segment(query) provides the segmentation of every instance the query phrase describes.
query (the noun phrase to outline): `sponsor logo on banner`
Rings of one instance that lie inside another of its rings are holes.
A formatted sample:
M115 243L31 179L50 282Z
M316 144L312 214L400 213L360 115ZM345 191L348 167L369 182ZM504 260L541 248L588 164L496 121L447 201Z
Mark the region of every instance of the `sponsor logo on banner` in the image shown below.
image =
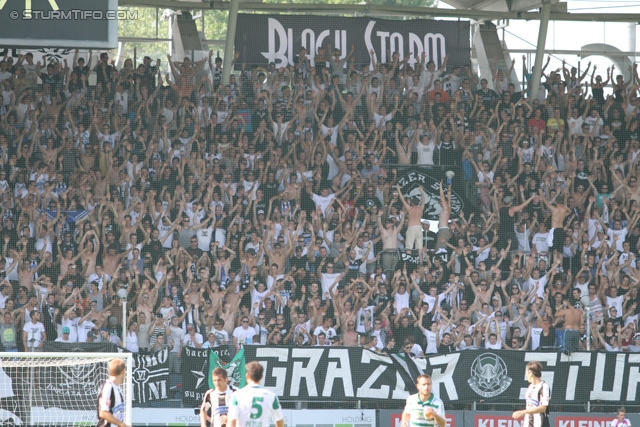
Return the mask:
M403 414L400 413L396 414L392 414L391 417L391 427L401 427L402 419L402 415ZM452 414L446 414L445 416L446 422L446 426L444 427L456 427L456 416Z
M498 355L491 353L484 353L479 356L472 362L471 371L471 378L468 379L469 386L479 395L486 398L491 398L499 395L505 391L511 384L512 380L508 375L507 365Z
M614 417L613 415L610 417L582 416L570 416L556 415L554 425L556 427L609 427Z
M421 170L415 170L408 169L405 174L398 178L397 183L400 187L403 195L406 200L414 197L422 199L423 195L422 188L426 196L423 219L438 220L442 209L440 198L440 182ZM463 202L461 197L452 190L450 197L451 201L451 216L456 218L463 207Z
M507 415L475 415L474 420L474 427L523 427L523 419L514 420L511 416Z

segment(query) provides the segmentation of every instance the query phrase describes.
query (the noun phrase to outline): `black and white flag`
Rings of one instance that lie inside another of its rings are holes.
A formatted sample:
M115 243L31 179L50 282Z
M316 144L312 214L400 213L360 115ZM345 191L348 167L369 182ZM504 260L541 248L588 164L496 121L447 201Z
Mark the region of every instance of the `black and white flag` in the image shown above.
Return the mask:
M167 399L167 391L169 376L168 358L170 349L166 348L155 353L141 354L134 355L133 384L134 393L133 398L133 402L144 403L153 400Z

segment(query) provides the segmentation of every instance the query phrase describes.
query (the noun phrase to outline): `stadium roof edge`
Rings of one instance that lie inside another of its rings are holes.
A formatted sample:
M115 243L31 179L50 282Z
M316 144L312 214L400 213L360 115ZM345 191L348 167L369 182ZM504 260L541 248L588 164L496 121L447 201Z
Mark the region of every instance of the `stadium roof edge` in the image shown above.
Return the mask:
M465 18L481 21L501 19L524 20L540 20L542 15L538 12L498 11L461 9L449 9L382 5L353 4L343 5L338 4L240 3L239 8L241 12L264 12L338 14L347 14L358 13L375 16L383 15L390 16L394 15L439 18ZM228 10L230 3L217 1L205 2L178 1L168 0L120 0L119 6L163 8L178 10ZM549 20L560 21L629 22L640 22L640 14L610 13L564 13L552 12Z

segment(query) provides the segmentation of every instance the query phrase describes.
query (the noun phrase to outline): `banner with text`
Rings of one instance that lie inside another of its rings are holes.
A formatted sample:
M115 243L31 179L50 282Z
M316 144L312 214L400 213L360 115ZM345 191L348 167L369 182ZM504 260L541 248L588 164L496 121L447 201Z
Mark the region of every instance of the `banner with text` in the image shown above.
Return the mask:
M398 359L358 348L301 348L245 346L246 361L258 360L265 368L264 385L286 400L356 399L402 400L415 391L415 374L422 372L431 374L434 392L446 402L455 401L463 402L501 400L522 401L528 385L525 379L525 368L528 361L537 360L543 364L543 378L552 388L554 404L573 403L598 400L625 403L637 402L640 382L640 354L586 353L572 353L570 357L560 353L505 351L466 351L417 359L403 359L402 364Z
M137 353L134 357L133 386L134 391L133 398L133 402L145 403L149 401L167 399L167 386L169 379L169 366L168 361L169 349L167 348L154 353Z
M323 47L328 54L329 45L341 49L341 57L347 57L353 45L356 64L371 64L370 51L374 50L377 63L388 63L392 60L387 55L397 52L401 61L408 56L408 64L415 68L416 58L420 58L425 52L425 61L434 61L437 68L443 63L445 56L449 56L449 66L470 64L470 25L468 21L440 21L416 19L408 20L387 20L375 18L352 18L329 16L314 16L312 20L305 16L239 14L235 42L235 51L240 53L240 59L236 65L243 63L265 65L274 61L277 68L293 66L301 47L304 47L311 66L315 66L314 60L319 47Z
M210 353L215 355L222 364L232 362L232 357L230 352L228 346L222 346L213 349L207 348L200 349L184 347L181 357L181 372L183 376L183 405L187 407L199 407L202 402L202 398L209 388L209 379L212 371L215 366L210 365ZM228 373L233 379L238 363L230 363L234 365Z

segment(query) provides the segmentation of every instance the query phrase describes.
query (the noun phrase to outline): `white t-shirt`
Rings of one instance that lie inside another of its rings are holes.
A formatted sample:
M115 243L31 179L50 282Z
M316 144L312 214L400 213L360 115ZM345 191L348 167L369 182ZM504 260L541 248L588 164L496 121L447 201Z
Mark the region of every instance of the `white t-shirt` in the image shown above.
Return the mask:
M622 296L618 296L614 298L608 297L607 295L606 299L606 303L610 308L615 307L619 316L622 315L623 311L622 307L624 299L624 297Z
M417 165L434 165L434 156L435 144L431 139L427 144L423 144L420 140L416 143L417 155Z
M529 291L531 289L535 286L537 286L537 296L544 299L544 294L545 288L547 284L547 276L542 276L537 279L533 279L533 277L529 278L523 287L525 291ZM534 299L532 296L532 301Z
M62 323L62 327L69 327L70 330L69 339L70 342L78 342L78 326L79 318L77 317L72 320L68 318L66 319L63 318Z
M444 293L442 293L435 297L433 297L427 294L423 297L423 302L428 304L429 308L428 313L429 313L433 312L436 305L436 298L438 299L438 305L442 305L441 304L444 299Z
M370 306L359 309L356 315L356 332L363 334L365 333L365 321L367 313L369 313L369 322L371 326L373 323L373 318L375 306Z
M498 350L502 349L502 346L499 340L494 344L492 344L487 340L485 343L485 348L487 349L491 349Z
M157 227L157 228L159 232L159 239L162 239L171 230L172 226L173 225L166 225L168 226L163 225L162 221L160 221ZM167 249L171 249L171 244L173 240L173 232L171 232L169 236L167 238L163 243L163 247Z
M327 331L321 326L319 326L315 329L313 334L317 337L320 333L324 332L326 336L327 339L329 339L336 336L337 334L334 328L330 327Z
M32 347L37 348L42 344L43 333L45 333L45 329L42 323L38 322L34 324L31 320L23 326L23 331L27 332L27 343L24 344L29 348ZM35 340L32 343L31 340Z
M327 208L335 198L335 194L333 194L333 193L326 197L323 197L319 195L314 193L312 197L313 200L317 207L319 207L323 213L325 212Z
M614 241L612 236L617 235L617 241L615 241L616 249L620 252L624 252L623 244L626 238L628 231L626 227L617 230L610 228L608 230L609 241L613 244Z
M374 113L373 118L376 124L376 127L384 126L389 121L393 119L393 114L389 113L384 116L381 115L377 113Z
M531 328L531 350L534 351L540 346L540 339L543 329L541 328Z
M96 326L94 323L89 320L85 320L84 322L80 323L78 323L77 328L77 338L78 342L87 342L88 333Z
M533 237L533 242L532 242L536 247L538 253L543 252L548 252L549 250L549 246L547 242L549 232L545 233L537 232Z
M437 342L437 334L429 330L425 330L426 342L427 340L426 348L424 353L427 354L436 354L438 353Z
M322 299L325 300L326 299L325 294L328 293L330 288L338 277L340 276L340 273L329 274L327 273L322 273L321 276L322 295ZM333 295L329 295L329 299L331 299ZM334 289L334 290L337 289L337 285Z
M227 331L223 329L222 330L218 330L214 328L208 333L212 333L216 336L215 340L214 347L216 347L229 343L229 335ZM207 346L208 342L204 344Z
M405 291L404 295L399 293L400 292L396 292L394 296L394 301L396 304L396 311L398 312L402 310L404 308L410 308L410 293Z
M209 252L209 246L214 232L214 228L209 227L207 228L201 228L197 230L196 234L198 242L198 248L205 252Z
M182 343L186 346L196 348L196 344L202 344L203 342L203 338L201 334L196 332L192 338L190 334L185 334L182 338Z
M235 328L233 332L233 336L237 339L238 344L249 345L253 343L253 338L256 334L255 328L248 326L246 330L241 326Z

